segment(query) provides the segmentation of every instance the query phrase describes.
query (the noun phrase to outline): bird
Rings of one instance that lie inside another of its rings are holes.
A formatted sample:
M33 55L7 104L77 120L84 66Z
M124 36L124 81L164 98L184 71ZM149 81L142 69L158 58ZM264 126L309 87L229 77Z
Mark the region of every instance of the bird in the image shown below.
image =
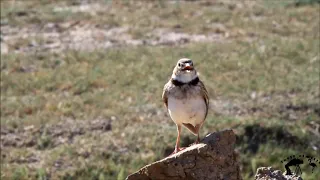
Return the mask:
M197 138L194 144L198 144L200 142L199 131L205 121L208 113L209 103L209 98L208 93L205 86L203 82L199 79L198 74L195 68L192 60L188 58L179 59L176 65L173 70L170 80L165 84L163 89L162 98L164 104L167 109L170 116L176 125L177 131L177 137L174 152L171 154L174 154L180 151L180 142L181 128L182 126L186 127L189 131L197 137Z

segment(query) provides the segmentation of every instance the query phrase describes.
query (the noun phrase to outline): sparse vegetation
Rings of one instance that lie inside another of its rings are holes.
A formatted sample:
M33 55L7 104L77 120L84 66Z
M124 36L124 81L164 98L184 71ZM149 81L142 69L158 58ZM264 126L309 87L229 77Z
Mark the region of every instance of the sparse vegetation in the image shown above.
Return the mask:
M182 57L188 57L194 60L195 65L207 87L211 98L210 112L201 133L202 137L210 132L232 128L238 136L237 149L240 153L243 179L252 179L257 167L270 166L285 171L280 161L290 155L309 154L320 160L320 108L319 75L320 71L319 36L319 3L304 3L296 7L295 1L280 2L276 1L222 1L197 1L193 2L135 1L99 1L95 4L87 4L80 1L1 1L1 179L122 179L144 165L164 157L173 151L176 134L176 129L163 106L161 99L162 88L168 79L177 60ZM320 175L319 169L312 172L309 166L301 166L303 179L317 179ZM186 146L196 138L183 129L182 145ZM4 47L8 47L8 53L3 52Z

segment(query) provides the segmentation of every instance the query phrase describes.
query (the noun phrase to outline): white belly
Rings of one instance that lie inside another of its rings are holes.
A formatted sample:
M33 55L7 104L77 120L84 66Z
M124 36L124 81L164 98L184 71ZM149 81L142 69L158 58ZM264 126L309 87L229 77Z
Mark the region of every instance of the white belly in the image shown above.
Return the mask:
M206 109L206 105L204 100L202 97L198 96L199 97L195 97L188 99L178 99L171 97L168 98L168 109L170 116L172 119L176 124L189 123L193 125L194 126L203 122L205 118Z

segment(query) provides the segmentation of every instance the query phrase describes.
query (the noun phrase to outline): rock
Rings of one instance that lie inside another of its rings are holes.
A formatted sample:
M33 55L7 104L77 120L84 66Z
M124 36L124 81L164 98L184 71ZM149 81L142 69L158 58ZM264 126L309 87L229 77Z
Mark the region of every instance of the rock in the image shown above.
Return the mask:
M221 179L230 180L237 180L241 179L237 153L234 150L234 148L236 137L232 130L225 130L223 131L209 134L202 140L200 144L194 145L183 150L178 153L148 165L142 168L138 171L128 176L126 180L163 180L167 179L174 180L204 180L213 179L217 180Z
M275 170L271 167L261 167L259 168L258 168L255 176L255 180L301 180L303 179L299 176L291 175L283 175L281 171L279 170Z

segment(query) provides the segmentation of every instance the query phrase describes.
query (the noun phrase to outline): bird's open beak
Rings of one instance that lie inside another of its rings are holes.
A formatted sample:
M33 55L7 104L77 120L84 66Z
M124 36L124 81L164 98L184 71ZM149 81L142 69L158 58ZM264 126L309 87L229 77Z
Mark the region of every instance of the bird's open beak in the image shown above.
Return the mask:
M193 70L193 66L187 65L184 67L184 70Z

